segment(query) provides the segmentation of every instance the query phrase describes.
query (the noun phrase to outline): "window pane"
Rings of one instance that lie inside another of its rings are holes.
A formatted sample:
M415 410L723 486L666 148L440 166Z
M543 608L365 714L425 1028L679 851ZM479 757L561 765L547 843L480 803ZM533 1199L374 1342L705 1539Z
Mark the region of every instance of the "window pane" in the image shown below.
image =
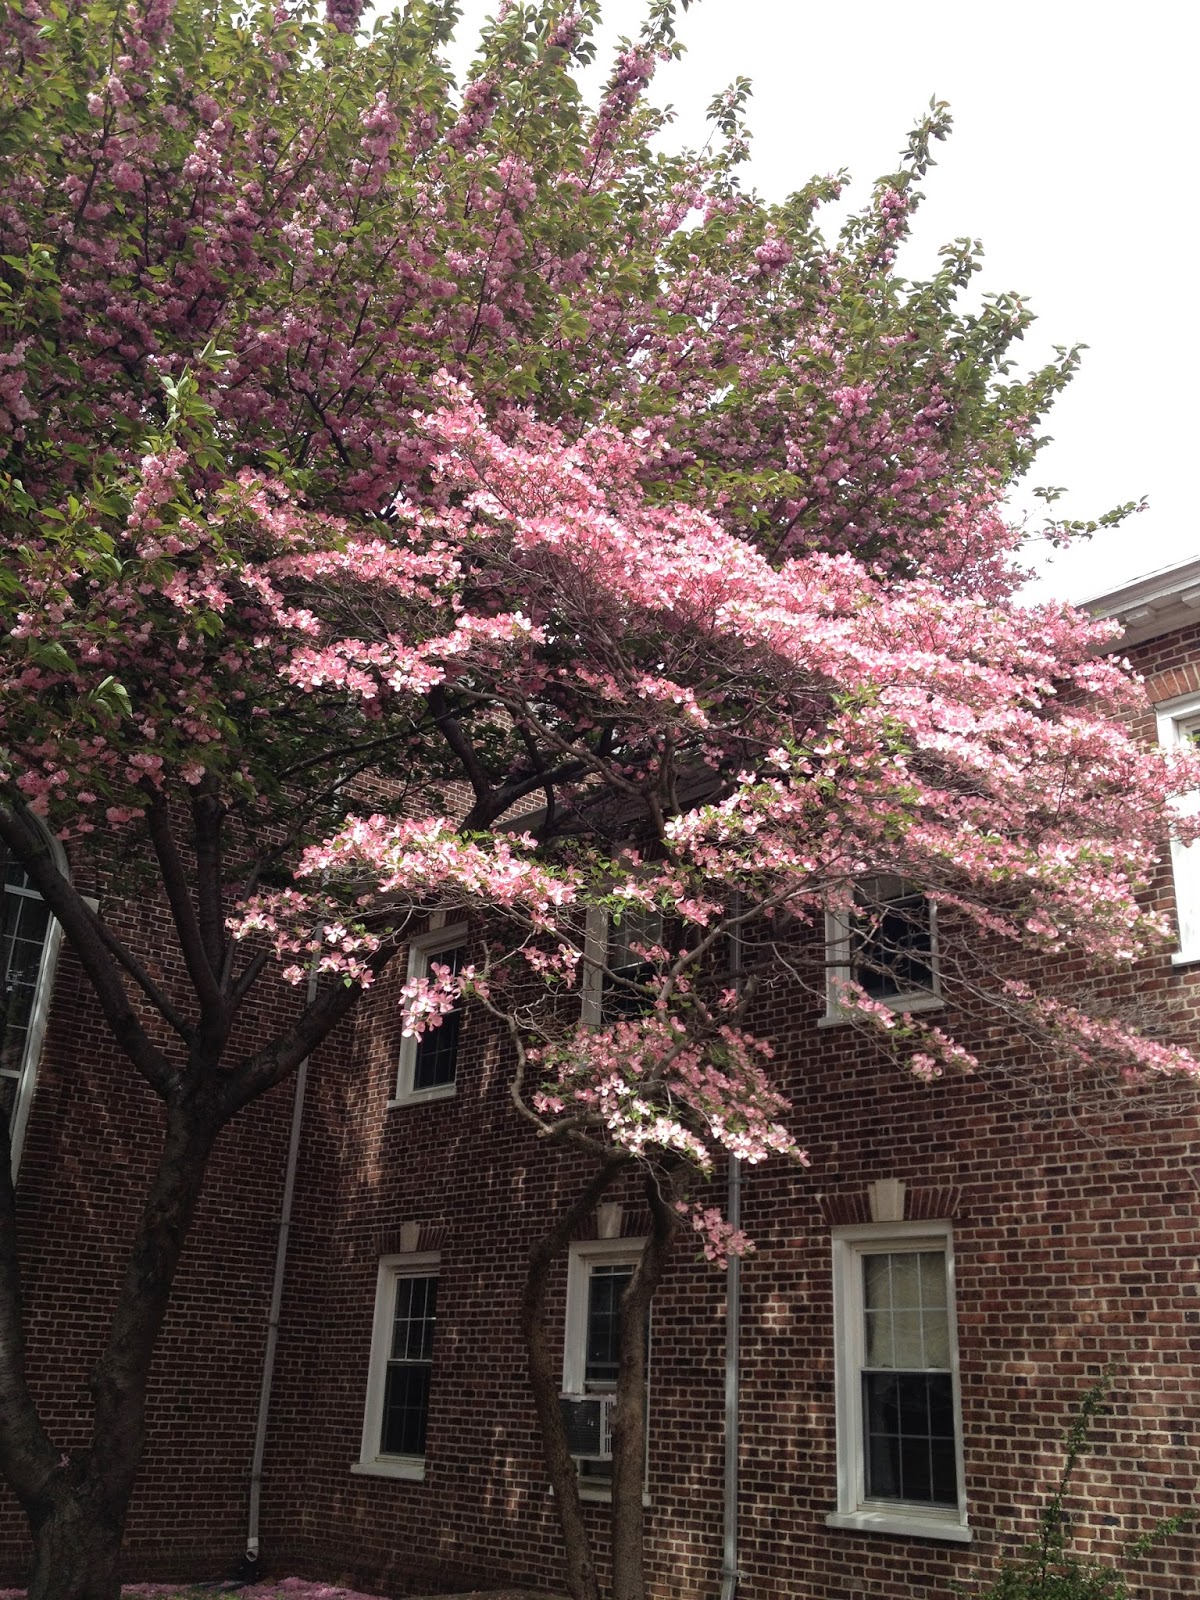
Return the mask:
M22 869L10 862L6 866L2 911L0 915L0 978L4 984L0 998L0 1068L17 1074L22 1067L49 922L49 911L42 900L23 886L28 882Z
M393 1360L430 1361L435 1319L437 1277L407 1277L398 1279L391 1355Z
M904 1310L893 1313L892 1320L893 1337L892 1352L892 1366L901 1369L922 1369L928 1365L924 1357L921 1323L921 1315L918 1311Z
M454 1083L461 1018L461 1006L457 1006L444 1016L439 1026L426 1029L417 1042L414 1059L413 1090L446 1086ZM429 964L447 965L455 975L460 970L463 956L463 946L451 950L431 954L428 958Z
M425 1451L433 1340L435 1326L437 1280L436 1276L406 1276L397 1278L391 1350L386 1377L379 1450L382 1455L423 1455Z
M610 924L603 983L602 1016L604 1020L645 1014L652 1006L652 996L633 986L653 983L656 967L637 952L661 945L663 940L662 913L658 910L631 905L622 915L620 925Z
M947 1281L945 1267L945 1257L941 1251L925 1251L918 1254L920 1281L920 1303L923 1308L945 1308L947 1304Z
M950 1355L948 1318L944 1308L922 1313L923 1357L922 1365L927 1368L949 1369L951 1364Z
M863 1407L867 1498L957 1506L957 1475L953 1421L952 1383L949 1373L863 1373Z
M892 1368L896 1366L892 1333L892 1317L890 1311L867 1311L865 1315L865 1365L871 1368Z
M639 952L662 944L663 915L659 909L631 905L622 915L620 924L610 923L608 946L608 965L615 969L642 964L646 958Z
M619 1304L621 1295L632 1277L633 1268L630 1264L593 1266L589 1276L584 1380L586 1389L610 1389L615 1387L619 1369Z
M425 1454L431 1367L425 1364L389 1364L387 1375L381 1434L380 1453L386 1455L421 1455Z
M879 903L863 904L851 922L851 961L854 979L873 997L882 999L933 988L932 940L929 902L921 892L890 897Z
M865 1366L869 1368L893 1368L903 1370L948 1369L950 1365L945 1259L941 1250L867 1255L863 1259Z

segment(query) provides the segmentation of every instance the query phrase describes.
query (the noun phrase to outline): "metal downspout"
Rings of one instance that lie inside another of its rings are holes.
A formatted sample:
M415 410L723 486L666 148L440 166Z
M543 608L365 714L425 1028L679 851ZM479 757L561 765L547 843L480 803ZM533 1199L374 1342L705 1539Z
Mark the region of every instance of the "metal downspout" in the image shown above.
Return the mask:
M741 1257L731 1254L727 1268L725 1383L723 1549L721 1600L735 1600L740 1579L738 1542L740 1409ZM742 1170L740 1160L731 1154L729 1161L726 1213L729 1224L736 1229L741 1227ZM743 983L743 962L740 929L735 926L729 941L729 955L736 988L740 991Z
M291 1218L296 1180L308 1067L311 1057L306 1056L298 1066L294 1091L292 1116L270 1306L252 1459L245 1558L246 1576L255 1576L258 1567L260 1547L260 1507L265 1449L279 1331ZM318 970L314 960L308 980L306 1006L312 1006L318 986Z
M731 1254L727 1270L724 1471L723 1560L721 1600L734 1600L739 1585L738 1552L738 1514L739 1480L741 1257ZM731 1155L728 1176L727 1220L734 1227L741 1226L741 1161Z

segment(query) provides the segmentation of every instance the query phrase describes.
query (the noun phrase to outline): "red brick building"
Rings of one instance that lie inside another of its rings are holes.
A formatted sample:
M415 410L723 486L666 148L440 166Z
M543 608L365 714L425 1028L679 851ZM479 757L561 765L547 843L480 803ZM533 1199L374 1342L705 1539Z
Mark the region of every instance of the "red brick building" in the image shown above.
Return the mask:
M1081 1393L1111 1364L1115 1398L1070 1502L1084 1546L1109 1550L1190 1500L1200 1464L1197 1119L1192 1091L1101 1097L1088 1086L1026 1069L999 1029L980 1040L982 1074L924 1086L904 1076L837 1015L776 987L762 1015L812 1168L759 1167L743 1177L742 1220L759 1248L741 1267L732 1316L725 1277L679 1251L651 1314L646 1518L652 1580L662 1598L737 1593L749 1600L939 1600L975 1586L1027 1537L1060 1465L1059 1441ZM397 1593L507 1579L553 1588L560 1580L560 1538L538 1446L516 1323L524 1262L539 1225L573 1180L565 1161L533 1145L508 1105L503 1047L475 1014L415 1047L400 1038L402 962L309 1068L299 1105L290 1084L251 1109L223 1136L157 1360L148 1452L128 1534L130 1576L223 1576L257 1538L265 1570L345 1577ZM23 1035L7 1037L0 1082L15 1104L32 1373L54 1436L69 1445L154 1135L153 1109L106 1040L70 952L42 937L37 904L9 877L9 982L25 983ZM1128 653L1149 684L1146 737L1186 741L1200 728L1200 560L1106 596L1095 609L1121 617ZM644 1225L635 1191L601 1207L562 1265L553 1312L566 1393L591 1396L580 1419L599 1425L611 1382L610 1311ZM1157 888L1176 913L1181 945L1113 984L1163 1034L1194 1044L1200 1031L1200 846L1175 853ZM1140 1594L1166 1600L1200 1592L1195 1544L1180 1539L1146 1562ZM13 1500L0 1495L0 1579L19 1575L25 1534ZM933 931L896 982L940 1005ZM412 966L470 943L470 929L436 926L413 945ZM602 1458L580 1466L601 1545L607 1492ZM279 1269L284 1189L292 1190L282 1273ZM727 1451L730 1394L737 1393L736 1451ZM287 1183L290 1130L298 1124L293 1185ZM269 1346L275 1347L268 1402L262 1380Z

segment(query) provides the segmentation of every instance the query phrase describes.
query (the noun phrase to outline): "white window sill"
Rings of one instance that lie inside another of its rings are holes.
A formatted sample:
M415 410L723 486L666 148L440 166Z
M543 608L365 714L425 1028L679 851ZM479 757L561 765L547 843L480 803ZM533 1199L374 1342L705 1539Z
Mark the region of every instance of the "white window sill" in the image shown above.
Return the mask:
M1200 949L1184 949L1173 953L1171 957L1172 964L1177 967L1182 966L1200 964Z
M941 995L924 992L920 992L906 996L897 996L878 1002L896 1014L934 1011L945 1007L945 1002ZM855 1019L853 1015L838 1009L831 1008L817 1020L817 1027L853 1026Z
M415 1090L394 1097L387 1102L387 1110L396 1109L404 1106L419 1105L427 1102L451 1099L456 1096L456 1084L453 1083L422 1090Z
M350 1472L355 1475L418 1481L424 1481L426 1464L424 1458L406 1457L380 1458L367 1462L359 1461L350 1465Z
M611 1486L581 1481L579 1487L580 1500L584 1503L611 1504L612 1498ZM648 1492L643 1492L642 1499L642 1508L648 1508L652 1505Z
M825 1520L828 1527L854 1531L907 1536L966 1543L973 1539L973 1530L963 1523L933 1511L926 1512L918 1508L898 1507L885 1509L864 1509L854 1512L830 1512Z

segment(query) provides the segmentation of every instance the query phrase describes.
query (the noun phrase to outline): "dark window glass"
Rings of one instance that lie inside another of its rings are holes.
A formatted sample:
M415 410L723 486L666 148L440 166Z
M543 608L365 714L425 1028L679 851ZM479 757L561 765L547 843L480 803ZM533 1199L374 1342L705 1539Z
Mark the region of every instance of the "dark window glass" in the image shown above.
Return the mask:
M862 1392L867 1498L955 1506L958 1502L957 1473L945 1258L941 1251L911 1251L863 1255L864 1357Z
M851 963L854 980L873 998L882 999L933 989L934 982L930 906L925 896L919 893L900 894L872 903L864 895L851 923Z
M49 911L40 897L29 887L27 875L19 865L3 857L3 902L0 908L0 981L3 987L0 997L0 1111L10 1111L23 1066L49 923Z
M886 1499L957 1506L957 1468L952 1416L952 1382L949 1374L884 1374L863 1372L866 1449L866 1492L868 1499Z
M603 983L602 1016L606 1020L645 1014L653 1006L653 992L646 986L653 983L656 967L639 952L663 944L663 924L660 910L631 905L622 915L620 923L610 925L606 957L606 968Z
M632 1276L633 1268L630 1264L593 1266L589 1278L585 1362L585 1387L588 1391L614 1389L618 1377L620 1343L619 1322L620 1299Z
M460 1004L443 1017L440 1026L426 1029L417 1042L413 1072L413 1089L418 1090L454 1084L462 1011ZM456 975L461 967L464 949L460 947L432 954L428 958L429 964L447 965Z
M589 1274L584 1377L584 1389L590 1393L612 1393L616 1388L620 1356L620 1299L633 1274L633 1264L594 1264ZM605 1486L611 1482L611 1463L606 1460L581 1460L579 1464L580 1477Z
M402 1277L397 1280L391 1348L386 1377L380 1445L381 1455L425 1455L434 1330L436 1318L437 1277Z

